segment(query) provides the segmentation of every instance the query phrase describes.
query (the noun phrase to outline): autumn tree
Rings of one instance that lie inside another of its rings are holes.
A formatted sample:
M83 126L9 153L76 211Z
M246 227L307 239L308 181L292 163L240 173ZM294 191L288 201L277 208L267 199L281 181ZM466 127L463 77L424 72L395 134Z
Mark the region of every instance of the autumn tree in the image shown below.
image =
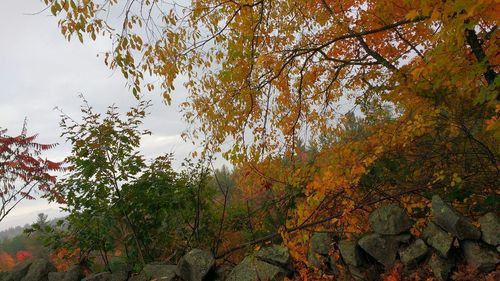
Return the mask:
M119 69L128 80L133 94L159 87L149 79L158 76L165 100L169 103L174 80L181 75L188 78L185 85L190 94L183 106L185 119L195 125L185 136L200 139L207 153L221 152L241 170L248 192L264 189L272 191L276 197L288 196L291 190L296 190L291 208L285 210L286 223L281 226L281 236L295 251L297 259L303 257L304 230L320 227L335 227L349 233L359 231L363 226L364 209L385 199L400 201L410 210L425 207L425 193L429 191L447 194L460 189L467 196L461 200L467 210L487 200L497 200L499 129L498 26L499 4L494 0L474 1L327 0L279 1L266 0L238 1L195 0L185 4L151 0L131 1L99 1L45 0L52 13L60 17L59 26L67 40L76 37L83 42L88 34L93 41L101 34L113 38L113 48L105 57L105 63L113 69ZM345 127L347 111L354 112L368 123L362 137L339 142L350 138ZM303 144L316 147L323 136L336 136L320 146L318 156L304 162ZM398 180L387 180L385 175L400 165L406 167ZM119 23L108 21L108 14L121 14ZM233 143L228 150L220 151L227 140Z
M56 179L54 173L63 170L62 163L55 162L42 158L42 153L55 147L57 144L43 144L36 142L37 135L27 135L27 124L25 120L20 134L16 136L11 136L7 135L7 130L0 128L0 197L1 201L0 210L0 222L4 219L18 204L24 200L31 200L35 199L35 194L40 194L43 196L57 196L57 192L53 189Z

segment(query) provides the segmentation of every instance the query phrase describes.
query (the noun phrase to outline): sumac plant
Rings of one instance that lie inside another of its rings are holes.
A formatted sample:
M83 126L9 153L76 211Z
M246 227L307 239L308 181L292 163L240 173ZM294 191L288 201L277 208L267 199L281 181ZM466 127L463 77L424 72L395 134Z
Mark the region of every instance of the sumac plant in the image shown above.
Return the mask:
M44 144L36 142L37 134L32 135L28 135L26 122L25 120L20 134L16 136L11 136L7 134L7 129L0 128L0 222L4 219L18 204L24 200L34 200L36 193L46 196L50 195L59 200L59 195L53 187L56 181L56 177L54 173L63 170L62 163L51 161L41 157L43 152L53 148L58 144Z

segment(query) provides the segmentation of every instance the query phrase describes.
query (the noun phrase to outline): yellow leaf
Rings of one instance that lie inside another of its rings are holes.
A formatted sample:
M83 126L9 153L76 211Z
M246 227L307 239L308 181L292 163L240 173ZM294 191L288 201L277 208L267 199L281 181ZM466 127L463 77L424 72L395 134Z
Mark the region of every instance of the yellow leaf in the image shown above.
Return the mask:
M423 67L418 67L414 69L411 73L413 80L418 80L420 77L423 70L424 70Z
M419 14L418 10L412 10L406 15L406 19L411 20L417 17Z
M434 9L431 16L431 20L434 21L438 20L439 19L441 15L438 10L439 9Z

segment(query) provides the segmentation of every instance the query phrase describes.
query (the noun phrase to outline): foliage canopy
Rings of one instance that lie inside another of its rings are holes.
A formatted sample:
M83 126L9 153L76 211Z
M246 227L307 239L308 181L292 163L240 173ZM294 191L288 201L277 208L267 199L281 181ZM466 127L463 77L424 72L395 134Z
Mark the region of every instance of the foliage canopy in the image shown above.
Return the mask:
M67 40L76 35L83 43L85 33L95 40L100 33L111 37L115 43L105 59L107 65L122 72L136 96L144 88L151 90L158 86L150 82L151 77L157 76L166 101L170 101L174 80L182 75L187 77L186 86L191 95L183 105L186 120L196 125L186 136L200 138L207 153L221 152L222 143L231 140L231 148L223 153L240 169L240 181L250 195L271 189L278 198L291 198L293 204L284 209L285 223L282 227L282 236L297 253L303 254L301 230L329 222L347 233L359 231L363 226L361 210L384 199L398 200L411 212L426 207L425 193L429 191L443 193L475 210L497 200L499 137L499 35L497 26L500 7L495 0L467 1L346 0L246 1L194 0L185 5L154 0L129 1L71 0L44 0L54 15L61 17L60 28ZM352 119L345 112L353 112L362 117L363 133L353 136ZM121 23L114 25L107 17L120 12Z

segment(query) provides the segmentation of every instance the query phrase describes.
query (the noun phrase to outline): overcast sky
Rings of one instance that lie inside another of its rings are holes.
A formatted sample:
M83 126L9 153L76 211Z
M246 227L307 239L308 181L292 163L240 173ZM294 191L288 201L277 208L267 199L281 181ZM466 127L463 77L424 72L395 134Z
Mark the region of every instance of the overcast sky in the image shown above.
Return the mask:
M109 41L101 40L83 45L77 40L67 42L61 34L57 26L57 20L46 12L36 15L28 15L41 11L44 7L39 0L3 0L0 13L0 127L7 128L10 135L15 135L20 131L24 118L27 117L29 133L39 133L38 141L44 143L59 143L59 146L46 154L48 159L61 161L68 153L70 148L60 136L61 131L58 126L59 114L53 109L57 106L74 118L80 117L79 108L82 103L77 94L82 93L97 111L104 111L108 105L115 104L123 111L137 103L126 87L125 81L119 72L113 74L96 55L109 49ZM153 157L168 152L175 152L176 166L195 148L190 144L182 141L180 134L186 127L176 105L186 97L186 92L181 83L177 83L172 106L167 106L162 103L161 95L157 93L148 96L153 102L151 113L146 119L144 128L152 131L153 135L143 138L141 150L147 157ZM31 223L39 212L44 212L51 218L59 216L58 206L42 200L24 202L0 223L0 231L13 226Z

